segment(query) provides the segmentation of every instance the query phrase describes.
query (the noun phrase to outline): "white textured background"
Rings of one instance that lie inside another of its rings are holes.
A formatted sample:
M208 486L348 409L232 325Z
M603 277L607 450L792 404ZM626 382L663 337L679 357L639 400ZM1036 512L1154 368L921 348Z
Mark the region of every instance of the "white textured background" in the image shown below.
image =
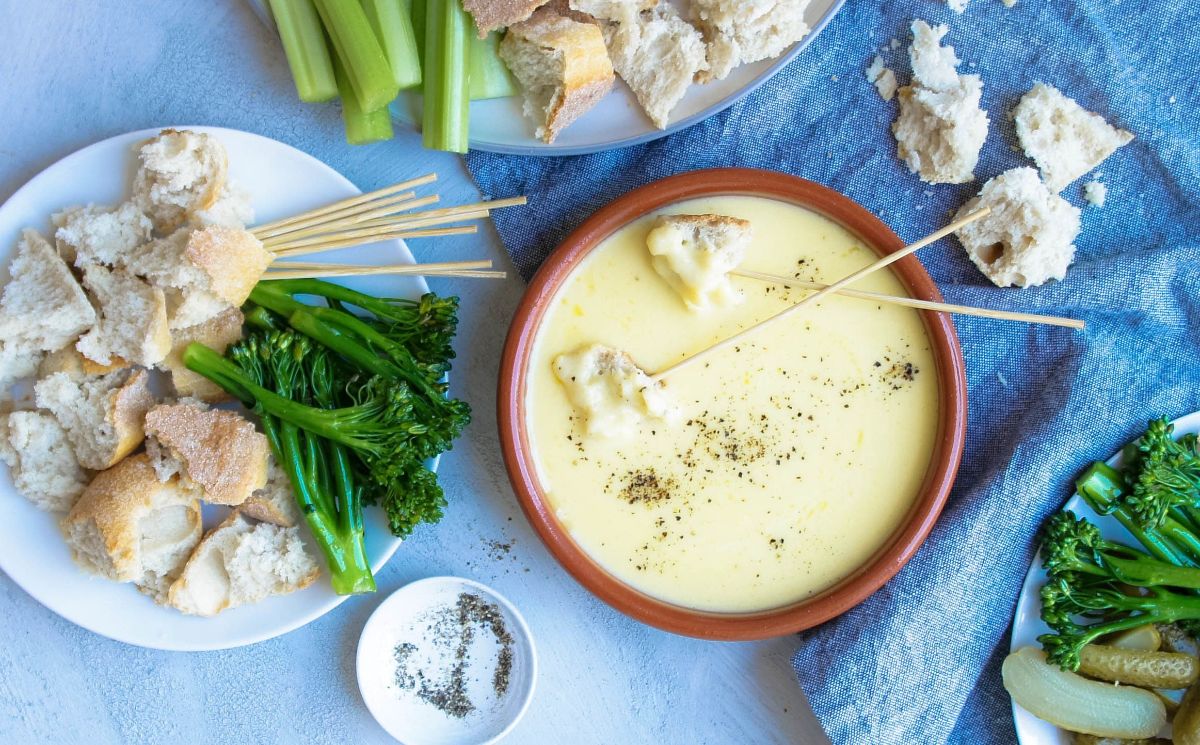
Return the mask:
M475 424L442 463L442 477L451 505L441 525L420 529L378 577L381 596L416 578L450 573L491 583L521 608L534 632L542 664L537 696L509 743L826 743L804 702L788 663L796 638L749 644L715 644L677 637L630 622L587 594L553 562L520 515L500 462L494 416L495 379L506 323L524 287L517 279L500 283L432 281L435 291L463 294L462 330L452 385L475 406ZM344 146L339 115L332 106L303 106L295 101L283 53L241 0L0 0L0 199L6 198L37 172L76 149L121 132L172 124L209 124L246 130L284 141L331 164L366 191L433 168L443 176L439 188L446 203L474 201L478 195L457 158L422 153L411 134L386 144L357 149ZM358 633L380 597L355 597L321 620L281 638L229 652L187 654L150 651L114 643L60 620L0 574L0 743L389 743L363 706L355 685L353 656ZM438 258L489 256L508 264L493 232L438 245ZM489 541L517 542L507 557L489 549ZM415 244L418 259L433 259L427 245Z

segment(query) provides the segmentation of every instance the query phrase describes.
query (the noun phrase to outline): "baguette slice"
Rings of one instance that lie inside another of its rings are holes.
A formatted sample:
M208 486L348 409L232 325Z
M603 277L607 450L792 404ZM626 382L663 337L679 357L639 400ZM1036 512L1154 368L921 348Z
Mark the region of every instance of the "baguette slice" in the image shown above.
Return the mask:
M683 97L696 77L709 69L705 44L700 33L679 15L673 6L660 2L653 10L636 13L606 27L605 36L612 63L616 72L630 87L651 121L662 130L668 126L671 111Z
M84 283L99 308L100 318L96 325L78 341L77 348L85 357L101 365L110 365L115 360L125 360L131 363L149 367L161 362L166 356L171 346L165 297L162 290L120 270L113 271L97 264L84 267Z
M102 470L111 467L139 446L144 438L143 421L146 413L154 404L154 397L149 388L149 376L145 370L126 369L96 377L75 380L66 372L55 373L39 381L34 387L37 407L50 411L65 430L80 464L92 470Z
M253 424L235 412L209 408L197 403L179 403L155 406L145 416L145 431L153 440L148 443L148 450L161 478L165 479L177 472L184 487L196 490L201 499L209 503L231 505L241 504L255 491L266 486L269 444L265 436L255 430Z
M41 509L48 511L68 511L90 481L90 476L78 463L65 432L54 417L44 413L32 411L18 411L8 415L6 426L0 427L0 433L9 447L7 459L12 469L15 489Z
M510 27L500 46L499 55L520 82L524 91L524 113L538 124L537 137L550 144L562 130L589 110L612 89L615 79L614 73L600 28L594 24L571 19L550 8L539 8L528 20Z
M286 594L310 585L319 575L319 567L307 551L296 528L284 528L267 523L254 523L235 509L222 524L205 536L185 565L178 579L168 592L168 603L186 614L211 616L227 609L257 602L270 596Z
M472 16L480 38L485 38L491 31L514 25L528 19L535 10L546 4L549 0L463 0L463 8Z
M138 454L96 475L62 523L65 536L77 564L86 571L120 582L134 582L150 594L157 595L178 573L200 540L202 531L200 503L175 481L160 482L146 456Z

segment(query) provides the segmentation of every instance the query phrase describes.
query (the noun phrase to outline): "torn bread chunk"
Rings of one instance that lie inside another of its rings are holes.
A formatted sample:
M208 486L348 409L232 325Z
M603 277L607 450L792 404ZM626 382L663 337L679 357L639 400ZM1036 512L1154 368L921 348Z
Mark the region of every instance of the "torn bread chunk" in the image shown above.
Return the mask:
M15 489L43 511L68 511L90 481L90 476L78 463L65 431L52 415L33 411L17 411L8 415L6 426L0 428L0 435L8 445L9 460Z
M17 248L17 254L9 266L10 279L0 296L0 340L11 355L15 355L57 350L72 342L96 322L96 314L85 293L55 249L35 230L24 230Z
M1111 126L1100 115L1087 111L1052 86L1039 83L1024 95L1013 112L1017 136L1027 156L1035 161L1047 186L1056 193L1098 166L1114 152L1134 139L1131 133Z
M239 508L245 516L284 527L292 527L299 523L300 517L292 485L288 476L271 456L268 465L267 484L254 492Z
M185 329L201 325L237 308L211 292L200 290L181 290L173 288L164 288L164 294L167 305L168 326L173 336Z
M546 4L549 0L463 0L463 9L471 14L480 38L485 38L491 31L515 25L528 19L537 9Z
M241 339L244 320L242 312L237 308L231 307L202 323L172 332L172 349L159 367L170 373L172 385L178 396L192 397L208 403L217 403L231 399L224 390L203 376L187 368L183 360L183 353L191 343L200 343L223 355L228 347Z
M570 10L602 22L616 22L632 19L638 12L651 10L658 4L660 0L567 0L566 4Z
M253 223L255 215L249 192L238 185L226 182L216 200L210 207L196 211L192 217L192 223L199 227L213 225L237 229L243 229Z
M704 310L714 306L728 305L739 301L741 296L727 274L740 265L752 237L751 224L746 220L720 215L707 214L703 215L665 215L657 218L646 240L653 268L680 296L690 310Z
M78 380L63 371L53 374L39 381L34 387L37 406L52 413L65 430L80 465L93 470L102 470L110 467L141 445L144 438L143 422L147 411L154 405L155 399L149 388L149 376L145 370L125 369L105 375Z
M77 348L85 357L102 365L111 364L115 358L137 365L152 366L162 361L169 351L171 345L165 297L163 291L126 272L92 264L84 267L84 284L99 310L99 319L95 326L77 342Z
M210 209L218 200L226 183L227 155L220 142L207 134L167 129L148 141L139 145L137 150L140 165L133 182L134 202L151 220L156 231L163 234L170 233L191 219L195 212Z
M540 8L527 20L510 27L500 45L499 55L521 84L524 92L524 114L537 124L536 136L551 144L561 131L589 110L613 88L615 76L599 26L570 19L549 8Z
M639 12L606 27L604 33L613 67L634 93L641 106L657 128L664 129L668 126L671 112L685 94L698 74L708 70L705 44L699 31L682 18L672 5L660 3L651 10Z
M865 72L866 79L874 85L880 97L885 101L890 101L896 96L897 82L894 72L885 66L882 56L876 55Z
M6 343L0 339L0 402L11 400L12 393L11 389L18 382L33 375L41 362L43 353L37 350Z
M115 208L110 208L93 205L69 208L52 216L51 220L55 226L54 237L59 254L77 267L98 263L112 266L117 264L122 257L150 239L153 227L151 222L134 202L126 202Z
M175 481L160 482L144 454L131 457L96 475L62 522L63 531L76 563L86 571L119 582L133 582L157 599L165 600L165 592L201 539L202 531L200 502Z
M656 383L624 352L602 345L594 344L557 357L554 362L555 374L566 390L568 397L586 421L586 430L589 435L617 438L626 438L634 435L643 423L656 420L673 420L677 413L660 383Z
M268 523L254 523L236 509L221 525L207 534L185 565L177 581L171 586L168 597L170 605L187 614L211 616L224 610L257 602L271 596L287 594L311 585L319 574L319 567L304 546L297 527L285 528Z
M177 472L184 487L196 490L204 502L237 506L266 485L269 444L265 436L255 430L254 425L236 412L209 408L191 402L156 406L147 413L144 426L148 437L147 450L161 478L167 478Z
M701 71L697 77L699 82L725 78L734 67L776 57L805 36L810 29L803 19L809 0L756 0L750 3L743 0L691 0L691 17L702 32L707 48L708 69Z
M226 306L241 306L274 257L250 232L240 229L212 225L201 228L183 227L168 236L139 247L123 265L127 271L144 277L157 287L178 289L185 296L198 292L204 292L221 300Z
M985 276L999 287L1017 286L1023 288L1063 279L1075 255L1074 241L1080 230L1080 210L1047 188L1033 168L1024 167L1010 170L988 181L977 196L965 204L956 214L957 219L983 207L991 207L990 214L959 229L956 235L970 258Z
M948 29L944 26L931 27L919 19L911 25L914 38L910 51L913 70L912 84L898 89L900 113L892 128L897 144L898 157L925 182L933 184L967 182L974 179L974 170L988 130L988 116L980 107L982 83L978 75L957 75L956 68L959 62L952 47L942 47L939 42Z

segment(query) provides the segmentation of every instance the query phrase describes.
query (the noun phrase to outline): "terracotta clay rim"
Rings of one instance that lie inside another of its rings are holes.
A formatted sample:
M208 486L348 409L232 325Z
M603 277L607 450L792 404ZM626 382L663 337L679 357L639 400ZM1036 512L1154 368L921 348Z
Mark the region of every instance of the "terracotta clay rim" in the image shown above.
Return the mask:
M930 533L951 491L960 462L965 439L967 395L964 361L953 323L948 314L921 310L936 362L940 393L939 431L924 484L905 522L861 569L828 590L793 605L749 614L703 612L665 603L628 586L602 568L581 549L559 523L537 479L526 428L524 403L529 360L536 332L555 293L587 253L620 228L650 212L687 199L717 196L756 196L780 200L811 209L840 224L881 255L899 250L905 243L874 215L848 198L814 182L778 172L733 168L695 171L659 180L629 193L598 211L565 239L547 259L531 283L514 316L505 345L499 376L498 421L502 452L510 480L526 517L552 554L577 581L609 605L639 621L678 634L714 640L753 640L780 636L814 627L849 610L881 587L905 565ZM915 257L909 256L892 265L893 270L914 297L941 302L942 298L935 284Z

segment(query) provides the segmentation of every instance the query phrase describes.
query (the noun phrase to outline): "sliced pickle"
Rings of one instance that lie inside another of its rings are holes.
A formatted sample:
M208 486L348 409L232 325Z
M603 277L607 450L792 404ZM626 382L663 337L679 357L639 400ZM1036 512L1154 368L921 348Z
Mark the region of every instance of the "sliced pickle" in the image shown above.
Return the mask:
M1154 737L1168 721L1163 703L1154 693L1136 687L1116 685L1090 680L1047 663L1043 652L1033 647L1025 647L1007 656L1002 666L1003 683L1015 702L1036 716L1066 730L1099 736L1134 739Z

